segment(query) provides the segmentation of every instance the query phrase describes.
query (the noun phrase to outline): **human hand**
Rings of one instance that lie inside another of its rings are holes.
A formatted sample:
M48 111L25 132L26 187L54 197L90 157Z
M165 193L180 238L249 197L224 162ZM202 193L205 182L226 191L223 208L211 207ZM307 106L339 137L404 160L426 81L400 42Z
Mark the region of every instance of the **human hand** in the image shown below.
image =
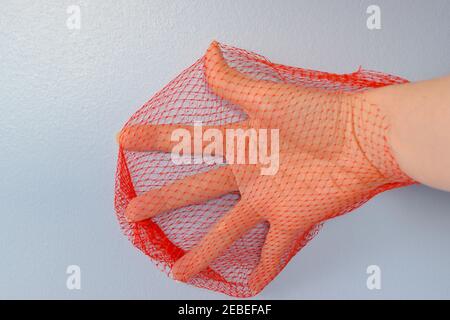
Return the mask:
M258 264L249 277L248 284L253 293L257 293L276 276L286 261L292 254L296 240L305 236L315 225L356 208L379 192L409 183L409 179L401 172L390 153L385 134L388 124L381 110L366 100L363 92L346 92L342 90L254 79L229 66L222 55L219 44L213 42L205 55L205 76L207 84L216 95L241 107L249 117L245 121L219 126L204 126L200 128L203 134L212 129L217 129L224 138L228 129L240 129L244 132L278 132L268 140L267 148L275 152L272 159L276 164L275 169L264 175L267 164L250 163L250 141L244 144L245 162L229 164L230 153L234 159L241 150L235 148L230 152L230 141L221 141L222 150L214 150L214 156L223 156L228 164L214 170L190 176L157 189L151 190L131 200L125 213L130 222L152 218L164 212L191 205L205 202L231 192L239 192L240 201L211 228L197 245L177 261L171 271L177 280L186 281L203 270L232 244L261 221L267 221L270 227L263 246ZM177 142L171 140L174 130L183 129L195 136L195 127L175 124L166 125L135 125L124 128L119 137L120 145L126 150L172 152ZM204 157L208 141L201 141L201 149ZM266 148L258 145L256 149L257 153Z

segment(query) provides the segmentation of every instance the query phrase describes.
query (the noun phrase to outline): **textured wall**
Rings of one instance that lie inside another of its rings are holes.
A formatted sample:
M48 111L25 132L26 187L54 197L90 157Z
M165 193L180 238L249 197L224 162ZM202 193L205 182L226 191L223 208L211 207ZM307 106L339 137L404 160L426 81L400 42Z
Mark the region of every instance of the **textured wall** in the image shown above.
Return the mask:
M339 73L355 71L359 66L391 73L415 80L448 74L450 70L450 4L449 0L293 1L124 1L56 1L31 1L3 0L0 15L0 206L2 218L0 225L0 298L221 298L225 296L173 282L160 272L122 236L113 212L113 189L116 154L115 134L134 111L172 78L202 55L212 39L258 52L276 62ZM450 298L450 194L417 186L382 194L353 213L327 223L320 234L296 256L281 275L258 297L263 298ZM366 267L372 264L380 265L382 272L382 290L371 291L366 288ZM72 264L80 265L82 273L82 289L70 291L66 287L66 267ZM371 3L381 6L382 29L369 31L366 26L366 9ZM79 5L81 9L81 30L69 30L66 25L68 5Z

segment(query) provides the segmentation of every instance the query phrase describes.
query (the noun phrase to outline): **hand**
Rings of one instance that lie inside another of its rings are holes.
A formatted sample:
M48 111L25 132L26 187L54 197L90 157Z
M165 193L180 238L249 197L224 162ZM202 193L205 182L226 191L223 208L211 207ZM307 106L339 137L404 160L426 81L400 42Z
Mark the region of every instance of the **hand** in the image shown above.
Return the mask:
M241 200L213 226L199 243L176 262L172 269L173 276L178 280L186 281L203 270L235 241L261 221L267 221L270 226L261 254L259 263L250 276L248 284L253 293L257 293L276 276L284 264L292 255L293 245L318 223L356 208L379 192L406 183L407 179L399 169L390 153L385 137L387 124L384 116L376 106L365 100L365 93L348 93L330 88L317 88L288 83L253 79L229 66L222 55L219 44L213 42L207 52L205 58L205 77L209 86L216 95L241 107L248 116L247 120L227 125L202 127L202 132L213 128L219 130L224 137L229 129L279 130L279 140L267 142L271 146L279 142L278 167L274 174L263 175L264 164L228 164L211 171L187 177L158 189L149 191L133 199L126 208L126 216L131 221L138 221L154 217L163 212L190 205L201 203L231 192L239 192ZM185 129L194 135L194 127L181 125L135 125L127 127L120 133L119 142L124 149L134 151L154 151L171 152L176 143L170 140L175 129ZM221 155L225 157L230 147L224 141ZM208 144L203 141L202 150Z

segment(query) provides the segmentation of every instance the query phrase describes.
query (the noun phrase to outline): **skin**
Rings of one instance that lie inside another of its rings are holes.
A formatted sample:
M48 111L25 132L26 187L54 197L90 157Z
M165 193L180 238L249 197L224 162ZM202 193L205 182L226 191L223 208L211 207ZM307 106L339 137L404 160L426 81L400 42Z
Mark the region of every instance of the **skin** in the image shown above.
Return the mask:
M387 135L396 160L403 171L415 180L428 186L446 191L450 191L450 136L450 76L430 80L385 87L369 91L365 95L368 100L380 106L389 119L391 126Z
M218 43L213 42L205 55L205 76L207 84L216 95L241 107L248 114L248 121L215 127L223 132L229 128L272 128L280 130L280 166L276 175L260 175L260 165L238 164L223 166L211 171L191 176L131 199L125 214L130 221L138 221L154 217L163 212L190 205L201 203L231 192L239 192L241 200L210 229L200 242L176 262L172 269L173 277L185 282L203 270L235 241L261 221L269 222L270 228L263 246L259 263L249 278L249 286L256 294L278 273L282 261L291 250L293 243L318 223L351 210L370 198L377 190L391 184L406 185L414 180L445 190L450 190L450 150L444 147L450 140L450 131L446 125L450 119L450 82L449 77L420 83L389 86L354 94L301 87L297 85L252 79L229 66L223 57ZM125 128L118 136L119 143L125 150L170 152L176 143L170 141L171 132L181 127L188 130L193 127L176 125L141 125Z

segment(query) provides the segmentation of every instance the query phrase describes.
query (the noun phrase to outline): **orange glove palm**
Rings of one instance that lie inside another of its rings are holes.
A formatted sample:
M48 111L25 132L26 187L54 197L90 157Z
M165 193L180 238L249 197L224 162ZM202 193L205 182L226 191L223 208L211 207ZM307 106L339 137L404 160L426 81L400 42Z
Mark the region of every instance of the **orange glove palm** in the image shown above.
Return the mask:
M293 83L254 79L229 66L222 54L218 43L213 43L207 51L204 61L204 74L206 82L215 95L242 108L248 116L246 120L226 125L201 127L202 133L212 128L217 129L225 137L228 129L254 130L258 132L271 132L276 129L280 137L275 140L268 138L268 149L276 145L276 170L263 175L265 165L260 163L249 163L250 138L245 143L245 163L230 164L175 181L160 188L148 191L130 201L125 213L129 221L138 221L154 217L164 212L191 205L205 202L231 192L239 192L240 200L233 208L211 227L200 241L173 265L172 274L178 280L186 281L205 269L237 240L262 221L268 222L270 226L257 265L248 277L248 284L251 294L257 293L274 278L298 248L298 239L304 239L313 228L325 220L352 210L379 192L397 186L408 184L412 181L401 172L390 154L385 135L387 124L379 109L364 100L364 94L346 92L338 87L324 88ZM176 142L170 140L174 130L182 128L195 135L194 127L174 124L140 125L126 126L120 135L120 144L127 151L153 151L172 152ZM215 150L214 156L236 156L241 150L235 148L230 152L230 141L223 142L222 152ZM259 144L254 151L259 152L263 149ZM201 150L205 150L207 143L203 141Z

